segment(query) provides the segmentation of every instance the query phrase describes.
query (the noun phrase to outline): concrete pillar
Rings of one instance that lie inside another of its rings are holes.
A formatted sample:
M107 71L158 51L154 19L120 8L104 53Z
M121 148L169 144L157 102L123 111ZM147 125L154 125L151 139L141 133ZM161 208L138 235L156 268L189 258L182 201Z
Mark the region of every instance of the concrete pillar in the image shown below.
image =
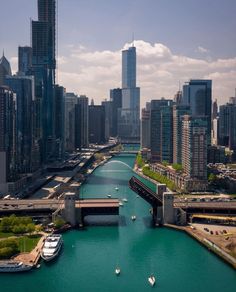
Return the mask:
M173 193L164 192L163 195L163 224L175 224L175 214L173 202L174 202L174 197Z
M162 196L165 191L166 193L166 189L167 189L165 184L157 184L156 187L156 193L160 196Z
M64 201L64 219L73 226L75 226L77 222L76 221L76 216L75 199L76 195L77 194L68 192L68 193L65 194Z

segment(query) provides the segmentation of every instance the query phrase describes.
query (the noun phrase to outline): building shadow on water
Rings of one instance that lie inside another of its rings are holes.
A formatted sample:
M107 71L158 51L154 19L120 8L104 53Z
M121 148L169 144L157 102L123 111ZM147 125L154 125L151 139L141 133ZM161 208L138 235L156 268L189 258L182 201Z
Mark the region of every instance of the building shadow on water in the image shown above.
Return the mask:
M153 216L144 216L142 219L144 224L146 228L155 228L153 224L152 217Z
M97 215L89 215L84 218L84 222L85 226L100 226L104 227L115 226L123 226L121 227L127 226L127 222L125 216L107 215L109 216Z

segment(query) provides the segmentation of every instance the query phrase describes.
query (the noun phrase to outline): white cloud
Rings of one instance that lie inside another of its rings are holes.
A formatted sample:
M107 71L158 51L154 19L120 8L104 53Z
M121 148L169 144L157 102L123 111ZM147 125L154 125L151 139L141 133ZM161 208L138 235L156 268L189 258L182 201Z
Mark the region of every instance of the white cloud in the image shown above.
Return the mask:
M209 53L209 50L201 46L198 46L197 51L201 53Z
M138 39L135 43L137 54L137 84L141 89L141 104L143 107L146 101L164 96L167 98L172 98L179 87L179 80L182 84L190 79L199 78L209 78L213 80L213 98L218 98L220 103L226 102L229 96L233 94L236 84L236 58L212 60L199 59L175 54L165 45L158 43L153 44ZM107 50L101 51L90 51L84 46L69 48L69 53L66 59L66 63L59 65L59 80L62 85L66 87L68 91L74 91L79 94L85 94L94 99L98 103L105 98L109 98L109 89L121 86L121 50L128 48L132 43L127 43L120 50L114 51ZM202 51L206 52L206 49L199 47Z
M236 58L218 59L215 60L202 58L193 58L182 55L174 54L171 49L164 45L159 43L152 44L138 39L135 43L137 51L137 84L141 89L141 106L144 106L146 101L161 97L172 98L179 87L179 82L182 84L190 79L199 78L207 78L213 80L213 98L218 98L220 104L227 101L229 96L233 96L236 85ZM121 53L122 49L130 47L131 43L127 43L119 50L113 51L109 50L99 51L92 51L83 46L70 45L66 46L66 54L60 54L58 76L59 83L65 87L68 92L73 91L79 94L85 94L91 98L94 98L96 103L98 103L105 98L109 98L109 89L121 86ZM10 61L13 68L16 69L17 63L17 58L13 57Z

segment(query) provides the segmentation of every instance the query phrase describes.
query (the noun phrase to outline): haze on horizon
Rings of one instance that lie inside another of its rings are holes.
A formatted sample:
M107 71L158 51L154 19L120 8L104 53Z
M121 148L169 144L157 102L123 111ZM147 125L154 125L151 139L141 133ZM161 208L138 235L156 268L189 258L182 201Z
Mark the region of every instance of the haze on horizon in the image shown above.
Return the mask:
M109 89L121 86L121 50L131 44L133 32L135 36L135 45L137 49L137 85L141 87L141 106L144 106L145 102L160 97L172 98L179 88L179 83L182 84L192 78L204 78L213 80L213 99L217 98L220 104L226 102L230 96L235 95L236 79L236 36L235 32L236 22L235 14L236 10L236 2L232 0L221 1L201 0L184 0L180 1L160 0L123 0L119 1L111 0L58 0L58 82L67 89L67 92L73 91L79 94L85 94L90 98L94 98L97 104L105 98L109 98ZM0 28L1 50L5 50L5 54L11 63L13 71L17 71L17 54L18 46L30 45L30 18L37 19L37 0L10 0L1 2L1 10L11 13L2 13L2 24Z

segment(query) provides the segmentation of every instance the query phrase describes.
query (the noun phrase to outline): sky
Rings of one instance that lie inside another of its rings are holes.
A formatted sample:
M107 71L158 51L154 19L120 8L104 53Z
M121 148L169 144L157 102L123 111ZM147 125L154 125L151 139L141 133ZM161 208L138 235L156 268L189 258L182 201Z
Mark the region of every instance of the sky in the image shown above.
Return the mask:
M57 52L58 60L57 80L59 84L65 87L68 92L74 92L78 94L85 94L99 103L105 99L109 99L109 89L121 87L121 51L131 44L133 34L137 51L137 84L141 89L141 106L143 107L146 101L163 97L172 98L182 85L190 79L203 78L213 80L213 99L217 98L219 104L227 102L229 97L235 95L236 75L236 0L230 0L73 0L58 0L58 48ZM4 49L5 55L11 63L13 71L17 71L17 46L30 45L30 19L37 20L37 0L0 0L1 8L0 43L0 51Z

